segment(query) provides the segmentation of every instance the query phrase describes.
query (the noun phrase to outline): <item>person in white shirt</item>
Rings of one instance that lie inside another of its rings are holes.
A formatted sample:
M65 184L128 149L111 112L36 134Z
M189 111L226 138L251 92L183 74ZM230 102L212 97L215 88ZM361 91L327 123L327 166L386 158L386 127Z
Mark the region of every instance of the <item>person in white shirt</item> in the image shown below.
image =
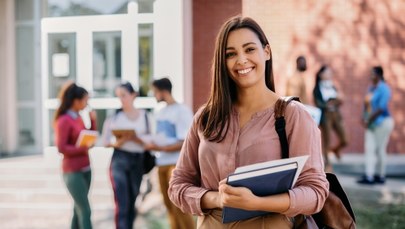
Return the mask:
M195 228L195 223L192 216L184 213L171 202L168 196L169 181L173 170L177 162L183 142L192 123L193 117L192 111L186 106L175 101L171 93L172 85L168 78L164 78L153 81L152 86L154 95L158 102L166 102L167 105L156 114L156 133L153 139L153 143L144 145L146 149L156 151L156 164L158 167L158 172L161 191L165 205L167 209L170 223L172 229L191 229Z
M145 153L144 144L149 137L148 122L145 110L141 110L134 107L134 101L137 94L130 83L123 83L117 87L116 94L122 105L122 109L119 109L116 114L106 120L103 127L103 134L102 138L104 146L114 148L110 169L110 176L115 198L115 223L117 229L132 229L137 213L135 206L135 202L138 195L144 171L143 165L144 151ZM134 134L127 134L116 136L112 135L114 130L134 130Z

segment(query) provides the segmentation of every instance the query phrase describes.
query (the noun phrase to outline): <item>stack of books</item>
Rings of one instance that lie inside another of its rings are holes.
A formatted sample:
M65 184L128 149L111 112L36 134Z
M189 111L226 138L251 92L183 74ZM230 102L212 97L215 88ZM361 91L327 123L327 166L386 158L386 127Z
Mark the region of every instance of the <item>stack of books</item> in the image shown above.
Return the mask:
M294 186L304 166L308 156L301 156L292 158L276 160L260 163L250 165L237 168L234 173L230 174L227 180L227 184L236 187L245 187L249 189L257 196L263 197L287 192L290 189ZM248 219L269 214L271 212L257 211L251 211L228 207L224 207L222 217L222 223L228 223Z

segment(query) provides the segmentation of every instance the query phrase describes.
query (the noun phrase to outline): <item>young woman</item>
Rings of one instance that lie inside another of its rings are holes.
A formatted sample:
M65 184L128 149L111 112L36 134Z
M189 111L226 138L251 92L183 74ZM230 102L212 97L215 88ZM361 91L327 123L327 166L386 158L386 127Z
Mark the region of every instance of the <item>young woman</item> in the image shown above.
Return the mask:
M281 149L278 136L275 130L274 106L279 97L274 91L272 68L272 57L269 43L262 30L256 22L250 18L234 17L227 21L222 27L217 37L213 65L213 73L211 93L207 103L197 112L192 126L182 148L180 157L170 182L169 195L172 201L185 212L199 215L197 224L199 228L292 228L293 224L289 217L299 214L313 214L321 209L328 194L328 184L324 174L321 150L320 133L315 123L302 105L296 102L290 103L286 110L286 129L288 137L291 157L306 155L310 156L294 188L285 193L263 197L254 196L247 188L229 186L224 181L237 167L281 158ZM259 210L278 213L229 224L221 224L221 211L224 206L250 210Z
M342 99L337 90L332 80L333 76L332 70L328 66L324 65L319 69L316 75L316 79L315 86L313 92L314 97L316 106L321 109L322 113L320 125L321 130L322 134L322 142L323 154L325 161L325 166L329 169L331 168L329 162L328 158L328 154L329 150L333 151L338 159L340 158L340 150L347 145L346 136L342 121L342 116L340 112L340 107L342 103ZM336 131L335 132L338 138L339 142L335 147L331 148L330 145L330 137L332 131Z
M371 71L371 85L365 99L365 108L363 118L363 124L366 129L365 138L365 175L357 182L363 184L385 184L386 156L386 151L389 140L389 138L394 127L394 121L390 114L388 105L391 99L391 90L388 85L384 80L383 69L381 66L374 66Z
M60 105L55 114L55 120L54 125L55 129L56 143L59 152L63 154L62 168L63 172L63 178L68 190L74 201L74 207L73 216L71 224L71 228L75 228L88 229L92 228L91 219L91 211L89 203L88 196L91 180L91 173L90 162L88 154L89 147L77 147L76 143L81 131L86 129L84 124L78 112L82 110L87 106L88 97L88 92L83 88L73 83L65 86L61 91L60 96ZM95 121L95 114L91 113L90 117L92 130L96 130Z
M118 86L116 90L116 94L122 104L122 108L116 114L105 121L103 129L103 139L105 147L113 147L114 151L111 161L110 174L115 200L115 221L117 229L132 229L136 214L135 202L138 195L143 175L143 163L144 153L143 140L147 139L148 127L145 110L136 109L133 104L136 97L136 92L130 83L125 83ZM135 131L136 135L125 135L118 137L113 137L112 130L122 130L124 129L131 129Z

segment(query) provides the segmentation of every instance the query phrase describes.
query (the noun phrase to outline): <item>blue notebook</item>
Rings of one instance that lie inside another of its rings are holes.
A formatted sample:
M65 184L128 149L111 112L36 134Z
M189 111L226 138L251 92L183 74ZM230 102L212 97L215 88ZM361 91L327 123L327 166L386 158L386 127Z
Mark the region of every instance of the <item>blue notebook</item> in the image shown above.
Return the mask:
M254 170L231 174L228 177L227 184L228 184L234 187L245 187L250 189L256 196L267 196L287 192L290 188L291 190L298 167L298 162L294 162L286 164L270 167L262 168ZM258 211L250 211L228 207L224 207L222 215L222 223L228 223L248 219L263 215L270 214L270 212Z

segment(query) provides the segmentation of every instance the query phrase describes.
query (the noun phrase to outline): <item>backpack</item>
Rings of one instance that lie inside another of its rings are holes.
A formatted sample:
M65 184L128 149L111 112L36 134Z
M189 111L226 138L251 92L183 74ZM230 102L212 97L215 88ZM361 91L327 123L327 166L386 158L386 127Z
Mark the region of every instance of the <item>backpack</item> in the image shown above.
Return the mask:
M356 229L356 221L355 216L348 199L336 176L332 173L326 173L326 177L329 184L329 194L321 211L310 216L301 216L295 217L294 224L294 228L301 229L307 229L314 220L318 228L347 229ZM289 148L286 131L285 130L286 122L284 116L286 106L293 100L299 101L298 97L286 97L277 101L275 105L275 128L280 141L282 152L282 158L289 158Z

